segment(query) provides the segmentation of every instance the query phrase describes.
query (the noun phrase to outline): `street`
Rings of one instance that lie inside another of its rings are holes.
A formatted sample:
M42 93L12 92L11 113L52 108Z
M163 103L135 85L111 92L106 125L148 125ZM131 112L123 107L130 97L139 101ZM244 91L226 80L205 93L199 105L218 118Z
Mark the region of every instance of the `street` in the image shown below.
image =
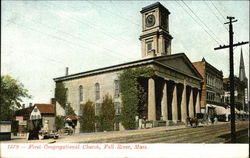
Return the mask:
M59 139L30 140L29 141L24 138L13 137L11 141L3 141L9 143L230 143L230 122L220 122L213 125L205 125L201 126L201 125L196 128L186 127L185 125L175 126L161 127L149 129L122 131L100 132L90 133L84 133L76 134L68 136L60 136ZM238 121L236 124L236 134L237 140L236 138L237 143L248 143L248 121Z
M225 123L227 124L220 124L208 126L203 126L205 127L200 126L196 128L192 128L190 127L188 128L169 130L153 131L149 133L143 134L137 134L130 136L101 139L98 140L88 141L88 143L230 143L230 123ZM248 143L248 122L240 122L236 125L237 129L237 133L236 131L237 139L237 143ZM83 141L81 142L85 143L87 142Z

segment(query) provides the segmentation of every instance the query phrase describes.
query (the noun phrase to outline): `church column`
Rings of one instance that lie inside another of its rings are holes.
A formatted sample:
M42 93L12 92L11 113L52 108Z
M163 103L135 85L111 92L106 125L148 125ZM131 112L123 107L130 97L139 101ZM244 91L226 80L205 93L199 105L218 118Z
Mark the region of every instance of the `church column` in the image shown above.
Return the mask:
M161 109L163 120L166 121L168 120L168 113L167 98L167 81L164 80L163 94L161 104Z
M181 110L181 121L185 123L186 123L187 114L187 110L186 97L186 84L184 80L184 82L182 95Z
M156 106L155 91L155 82L153 78L150 78L148 81L148 120L152 120L155 121L156 119Z
M178 109L177 104L177 86L178 85L174 84L173 96L172 103L172 119L173 123L177 123L178 117L178 112L177 109L178 111L177 107Z
M189 106L189 117L194 117L194 111L193 98L193 91L192 87L190 93Z
M195 107L196 113L200 113L200 92L198 88L198 90L196 99L196 103Z

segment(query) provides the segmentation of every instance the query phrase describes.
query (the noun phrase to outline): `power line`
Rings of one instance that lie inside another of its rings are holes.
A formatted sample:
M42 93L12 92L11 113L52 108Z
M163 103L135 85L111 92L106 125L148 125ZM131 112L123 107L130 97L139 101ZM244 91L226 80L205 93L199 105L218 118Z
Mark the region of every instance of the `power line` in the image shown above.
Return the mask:
M55 28L41 23L33 20L31 21L34 22L40 25L45 26L50 29L52 30L56 30L57 31L68 35L69 36L74 37L72 38L77 38L77 39L91 44L89 41L87 41L81 38L66 32L59 30ZM57 36L53 36L49 34L39 31L36 30L36 32L42 33L49 36L57 39L62 40L65 42L70 42L68 41L67 41L62 38L58 38ZM117 57L118 58L120 59L120 57L126 58L125 56L119 55L115 52L115 53L114 55L118 56ZM83 48L87 48L86 47L82 47L81 45L76 44L72 42L69 43L79 46ZM113 52L115 51L113 51L109 49L103 48L111 52ZM116 56L114 56L107 54L108 55L112 57L114 57ZM21 16L24 18L26 17L19 14ZM92 45L95 45L96 47L96 43L93 44L92 42ZM33 29L32 29L33 31L35 30ZM29 29L31 29L30 27Z
M60 32L67 35L82 41L95 46L97 45L97 43L88 41L82 38L66 32L62 31L50 26L44 24L36 21L32 21L38 24L42 24L40 25L45 26L48 28L52 29L53 30L57 30L55 31ZM113 50L105 48L102 49L105 49L106 51L113 52L114 54L114 55L124 58L129 59L126 55L124 56L125 55L117 52L114 52ZM121 55L118 55L119 54Z
M68 19L75 22L75 23L79 23L83 25L87 25L86 24L90 26L90 28L94 28L95 29L99 32L103 34L116 41L121 42L118 44L124 44L122 43L127 42L127 40L120 37L120 39L112 37L113 36L109 36L111 35L107 33L101 30L103 29L96 27L96 25L90 24L91 23L87 20L85 18L83 22L83 20L80 20L74 17L72 18L73 17L68 18L68 16L66 16L67 18ZM105 49L109 51L115 52L114 51L106 48L105 48L103 49ZM124 54L123 54L116 52L114 53L119 54L121 54L124 58ZM131 58L125 55L127 59L129 59ZM123 47L126 48L127 48L127 44L125 47L125 43ZM53 7L55 6L53 5L52 5ZM86 21L88 22L85 22ZM89 44L89 41L88 42ZM125 42L122 42L123 41Z
M210 1L213 6L214 6L217 11L221 16L223 20L228 20L224 17L227 17L223 15L220 11L214 4L212 1Z
M54 38L58 40L60 40L67 43L71 43L71 44L82 48L86 48L79 45L69 41L63 39L56 36L51 35L40 31L34 29L30 27L25 26L20 24L15 23L15 24L30 30L36 32L40 33L40 34L48 36L52 38ZM47 59L51 61L57 62L55 60L45 57Z
M79 23L83 25L87 25L91 27L90 28L96 29L97 31L111 38L111 39L118 40L122 39L121 40L127 41L126 40L121 38L119 39L117 39L113 38L115 37L109 36L111 35L105 32L101 30L104 30L102 28L98 28L95 24L91 24L90 21L89 21L85 19L83 20L85 21L81 20L80 20L74 17L70 17L70 19L67 15L66 18L70 20L76 22L74 23ZM86 21L88 22L85 22Z
M103 7L101 7L97 5L91 1L87 0L87 2L91 4L96 6L97 8L101 8L100 9L105 11L111 14L112 15L116 15L116 16L125 20L128 22L129 22L135 25L140 26L139 24L131 21L131 19L129 19L114 13L115 12L110 12L110 11Z
M66 64L57 60L52 59L44 56L41 56L37 59L44 59L44 62L46 59L46 63L48 61L50 61L56 64L60 65L64 65ZM10 47L14 46L13 45L5 44L4 43L5 47L7 45ZM25 53L23 54L25 57L26 60L28 57ZM32 59L33 59L33 58L32 57Z
M220 16L223 20L223 21L227 21L226 16L225 17L217 6L216 8L216 5L210 0L210 2L219 14ZM223 25L227 30L228 31L230 30L226 27L224 26L226 25ZM236 36L235 39L238 39ZM222 23L224 24L224 22Z
M182 0L181 0L186 7L194 14L192 15L195 15L202 24L212 33L215 37L221 41L221 43L225 43L223 41L219 39L215 33L203 22L197 14L196 16L196 14L186 3Z
M69 18L68 17L66 18L77 23L79 23L83 25L84 25L88 24L87 25L91 27L89 28L93 28L99 32L105 35L114 40L119 41L120 41L120 39L126 42L128 42L126 40L121 38L119 39L113 38L115 37L109 36L111 35L105 32L101 30L103 29L97 27L96 25L90 24L89 21L88 20L84 19L84 21L82 21L75 18L71 18L73 17ZM83 22L86 21L88 21L88 22Z
M220 44L207 30L198 22L197 21L184 7L176 0L175 1L176 3L181 6L186 13L188 13L188 14L200 27L213 39L216 43Z
M216 14L208 4L206 1L204 1L207 7L210 9L212 13L216 18L219 22L220 23L222 24L224 28L228 31L230 31L228 29L224 24L224 22L221 23L221 20L219 18Z

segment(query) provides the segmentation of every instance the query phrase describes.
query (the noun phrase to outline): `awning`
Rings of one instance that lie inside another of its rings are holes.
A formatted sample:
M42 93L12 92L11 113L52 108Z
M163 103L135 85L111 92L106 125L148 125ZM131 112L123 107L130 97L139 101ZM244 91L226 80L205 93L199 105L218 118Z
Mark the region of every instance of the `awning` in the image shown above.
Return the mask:
M235 108L235 113L240 114L240 111L239 110Z
M230 114L230 108L225 108L221 106L218 106L214 105L215 107L215 111L217 115L221 115Z
M240 114L246 114L246 112L242 110L240 110Z
M206 104L206 108L207 107L215 108L216 106L212 104Z
M76 116L68 115L70 116L66 116L66 120L77 120Z

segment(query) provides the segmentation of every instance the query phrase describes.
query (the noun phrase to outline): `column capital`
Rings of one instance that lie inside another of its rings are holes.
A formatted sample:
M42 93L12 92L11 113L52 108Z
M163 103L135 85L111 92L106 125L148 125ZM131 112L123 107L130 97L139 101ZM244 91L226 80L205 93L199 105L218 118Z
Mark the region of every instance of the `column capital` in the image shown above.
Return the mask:
M187 81L185 80L183 80L183 85L187 85Z
M169 81L170 79L166 77L164 77L165 82L166 81Z
M181 83L181 82L177 80L173 80L174 83L177 84Z
M195 89L202 90L200 89L202 88L191 85L187 84L186 86L192 87L191 88L191 89Z

